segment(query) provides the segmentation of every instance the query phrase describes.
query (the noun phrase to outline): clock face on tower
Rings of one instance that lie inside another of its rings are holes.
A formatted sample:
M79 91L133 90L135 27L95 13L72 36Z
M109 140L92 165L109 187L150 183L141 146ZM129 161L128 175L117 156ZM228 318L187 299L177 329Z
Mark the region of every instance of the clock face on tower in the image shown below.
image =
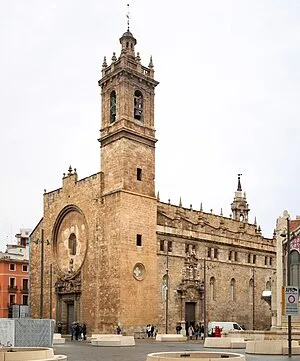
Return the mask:
M79 271L84 261L87 249L87 227L85 219L82 213L75 207L61 213L56 222L54 234L54 243L57 265L61 272L66 275L74 275Z

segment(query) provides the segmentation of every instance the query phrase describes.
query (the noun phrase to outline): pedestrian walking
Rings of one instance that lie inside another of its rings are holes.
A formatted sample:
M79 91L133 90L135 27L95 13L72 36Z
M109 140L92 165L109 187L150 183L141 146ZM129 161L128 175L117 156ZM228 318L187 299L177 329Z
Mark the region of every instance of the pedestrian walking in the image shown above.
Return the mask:
M57 330L59 334L62 334L62 325L60 321L57 326Z
M190 340L192 340L193 335L194 333L194 329L192 325L190 325L188 329L188 335Z
M152 323L150 330L150 336L153 337L154 333L154 326Z
M81 331L79 323L76 323L75 328L75 340L77 340L78 342L81 332Z
M200 329L200 336L203 341L204 338L204 324L201 324Z
M176 332L177 334L181 334L181 332L182 328L180 324L179 323L176 327Z
M73 323L70 328L71 336L71 340L72 342L75 338L75 324Z
M151 335L151 326L149 323L146 328L147 336L149 339Z

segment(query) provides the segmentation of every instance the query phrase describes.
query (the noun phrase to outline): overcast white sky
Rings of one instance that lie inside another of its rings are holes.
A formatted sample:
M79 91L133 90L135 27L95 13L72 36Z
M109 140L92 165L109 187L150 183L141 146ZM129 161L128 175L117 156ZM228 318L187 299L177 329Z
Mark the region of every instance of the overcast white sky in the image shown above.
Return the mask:
M156 125L158 142L156 152L156 186L162 201L178 204L180 195L184 206L199 209L201 201L205 211L219 214L222 207L225 216L229 216L231 204L237 184L237 173L242 173L242 183L250 208L250 222L256 216L264 236L271 237L277 217L287 208L293 217L300 213L299 170L300 60L300 0L215 0L157 1L131 0L130 4L131 30L137 41L136 50L140 52L143 64L148 66L150 54L154 57L155 77L160 83L156 91ZM120 49L119 38L126 29L126 0L1 0L0 25L0 69L1 169L0 248L4 250L5 244L12 241L21 227L34 228L42 216L43 189L49 191L61 187L62 176L69 166L76 167L80 179L100 171L100 149L98 141L100 125L100 90L97 83L101 76L101 65L105 54L109 62L114 51L119 55Z

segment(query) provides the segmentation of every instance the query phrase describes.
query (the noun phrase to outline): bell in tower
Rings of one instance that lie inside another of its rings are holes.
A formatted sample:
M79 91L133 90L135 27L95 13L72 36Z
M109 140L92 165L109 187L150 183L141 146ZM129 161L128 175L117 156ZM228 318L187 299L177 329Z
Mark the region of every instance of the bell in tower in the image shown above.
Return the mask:
M142 93L138 90L134 92L134 118L138 120L142 121L143 111L143 97Z

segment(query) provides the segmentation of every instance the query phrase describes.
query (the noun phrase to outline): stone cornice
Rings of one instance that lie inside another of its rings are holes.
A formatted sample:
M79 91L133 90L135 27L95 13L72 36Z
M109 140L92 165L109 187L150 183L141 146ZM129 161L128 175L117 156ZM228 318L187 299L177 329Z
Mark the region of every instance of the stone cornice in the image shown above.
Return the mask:
M154 148L157 140L155 138L139 133L137 133L127 128L120 128L115 131L104 136L98 139L102 147L108 144L118 140L122 138L126 138L146 145Z

